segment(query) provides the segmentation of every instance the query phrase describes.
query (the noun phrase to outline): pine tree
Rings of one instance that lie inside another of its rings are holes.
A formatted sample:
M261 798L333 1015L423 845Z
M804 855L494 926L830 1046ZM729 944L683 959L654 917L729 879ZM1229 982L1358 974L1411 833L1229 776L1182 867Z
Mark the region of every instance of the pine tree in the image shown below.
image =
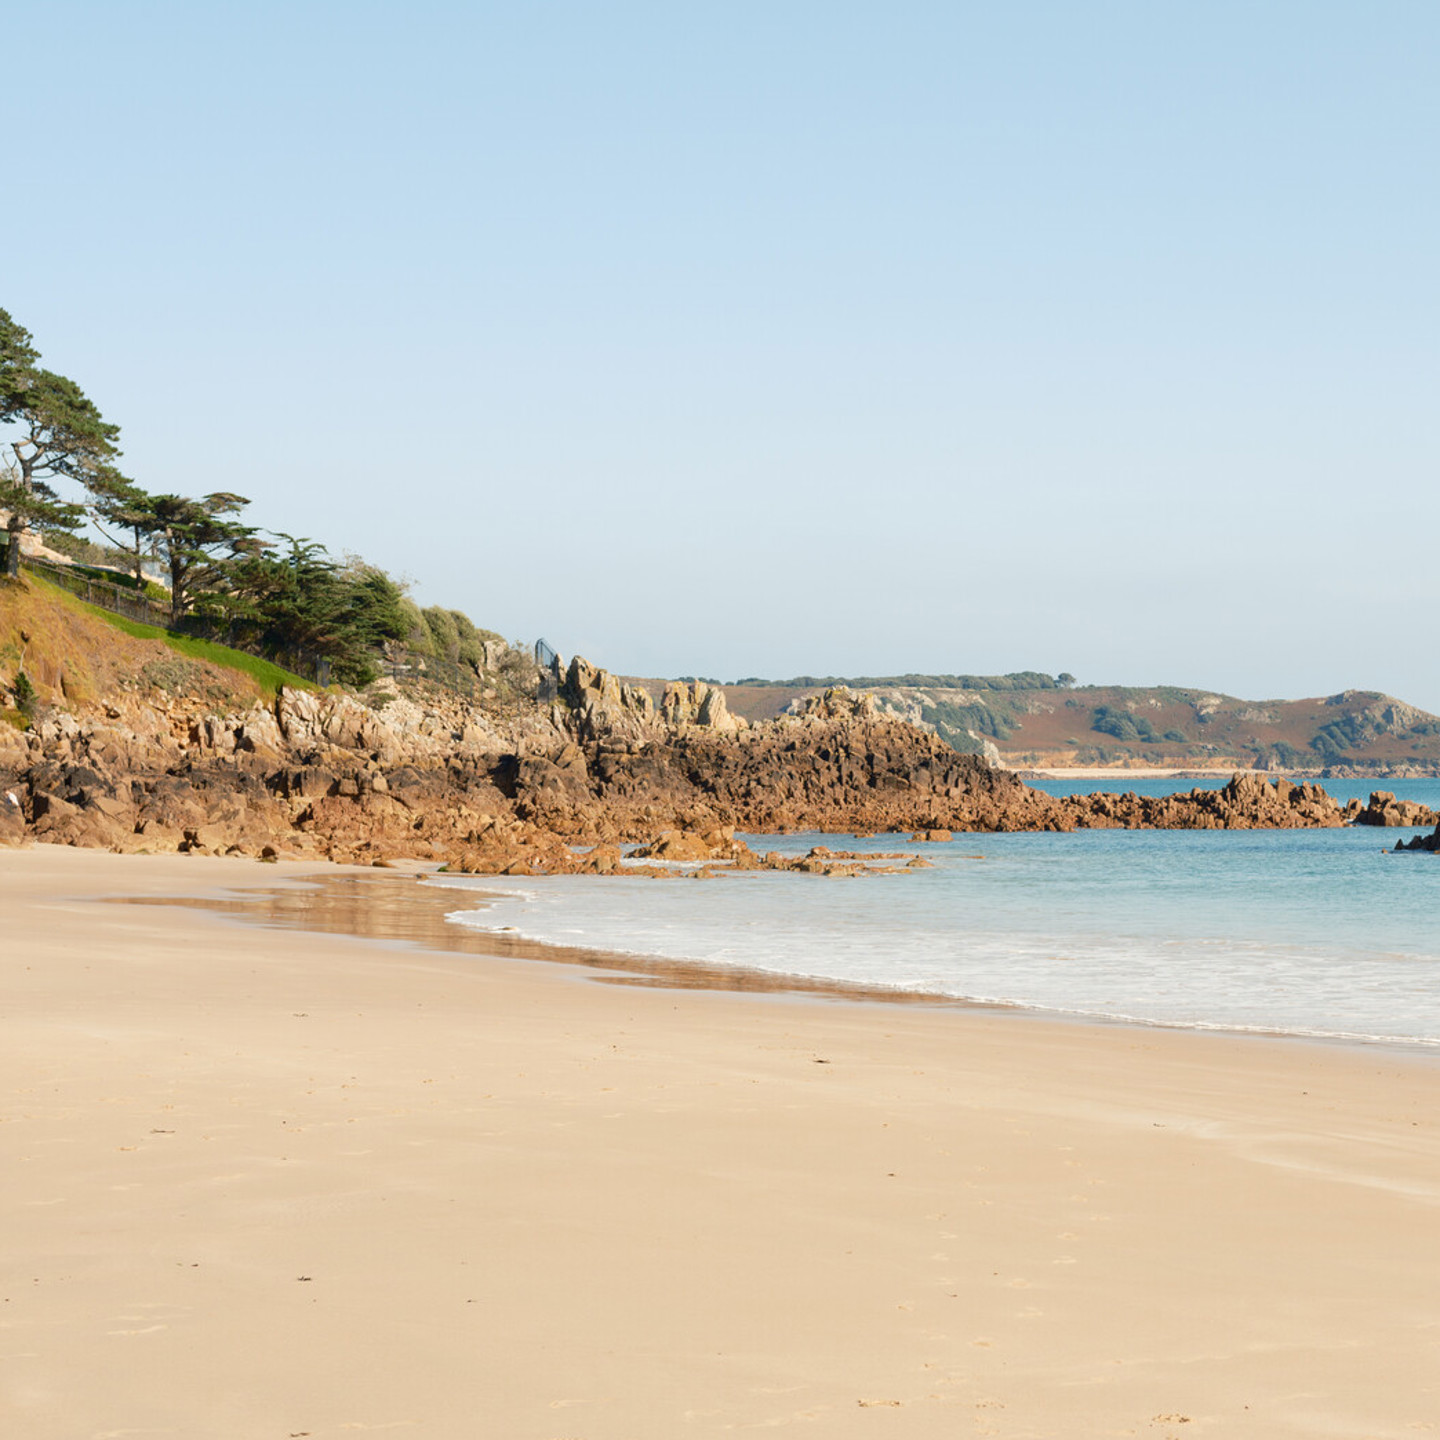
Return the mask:
M75 382L39 366L32 336L5 311L0 309L0 422L12 432L0 465L0 506L9 512L7 570L12 576L18 573L19 535L30 526L74 531L84 522L85 510L82 504L64 498L51 482L66 478L87 490L118 455L119 426L108 423Z

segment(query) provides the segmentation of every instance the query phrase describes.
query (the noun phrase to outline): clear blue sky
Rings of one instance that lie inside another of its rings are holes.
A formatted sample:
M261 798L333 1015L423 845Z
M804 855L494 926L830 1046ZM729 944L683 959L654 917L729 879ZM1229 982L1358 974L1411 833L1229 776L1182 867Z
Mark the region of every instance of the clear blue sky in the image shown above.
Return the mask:
M253 523L318 538L411 578L420 601L464 608L477 622L633 673L718 675L1041 669L1093 681L1190 683L1259 698L1377 687L1440 711L1435 639L1440 377L1440 6L1425 3L784 3L59 3L11 8L4 25L7 154L0 301L123 430L126 468L148 489L249 494Z

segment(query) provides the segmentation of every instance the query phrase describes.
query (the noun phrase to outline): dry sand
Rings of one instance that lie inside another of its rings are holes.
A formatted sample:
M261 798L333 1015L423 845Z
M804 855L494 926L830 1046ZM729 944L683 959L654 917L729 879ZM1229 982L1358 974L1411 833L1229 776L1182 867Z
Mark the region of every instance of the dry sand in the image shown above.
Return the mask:
M642 1440L749 1433L835 1437L1418 1436L1440 1423L1440 1064L1403 1052L1061 1023L954 1009L601 983L595 971L254 927L198 910L96 903L97 894L170 895L269 885L304 868L34 848L0 852L0 1176L0 1434L31 1440L412 1435L430 1440Z

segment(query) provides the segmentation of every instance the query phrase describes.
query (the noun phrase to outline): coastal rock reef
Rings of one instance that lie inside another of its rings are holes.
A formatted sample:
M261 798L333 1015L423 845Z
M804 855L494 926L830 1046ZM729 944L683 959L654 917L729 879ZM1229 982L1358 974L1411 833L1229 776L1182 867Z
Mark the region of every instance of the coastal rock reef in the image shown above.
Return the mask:
M1393 848L1397 851L1440 853L1440 823L1429 835L1419 835L1412 837L1409 841L1399 840Z
M164 639L132 637L71 604L13 584L0 602L0 841L34 840L118 850L312 857L371 863L417 858L482 873L611 872L620 866L620 845L642 844L646 853L627 860L669 874L677 867L796 868L832 873L907 859L887 852L846 855L820 850L803 860L750 852L735 833L817 831L936 840L957 832L1139 827L1199 829L1431 824L1440 818L1383 792L1343 809L1319 785L1238 773L1223 787L1161 797L1106 793L1055 799L867 695L836 686L806 697L775 718L750 723L730 710L723 688L703 681L672 681L659 696L578 658L546 675L536 696L504 705L460 696L420 677L378 682L362 694L283 686L268 692L247 670L177 653Z
M288 689L231 714L208 713L194 698L131 694L44 715L26 733L0 726L0 836L106 848L313 857L372 863L407 857L451 863L476 873L615 869L621 843L648 842L657 861L679 859L677 837L692 836L711 849L688 858L751 864L733 832L827 831L857 834L1098 828L1283 828L1341 825L1347 813L1318 786L1237 774L1224 788L1164 797L1104 794L1055 799L912 725L880 714L871 699L839 689L813 698L798 715L742 726L697 685L681 686L661 705L577 659L554 701L502 719L449 696L390 695L378 706L347 695Z

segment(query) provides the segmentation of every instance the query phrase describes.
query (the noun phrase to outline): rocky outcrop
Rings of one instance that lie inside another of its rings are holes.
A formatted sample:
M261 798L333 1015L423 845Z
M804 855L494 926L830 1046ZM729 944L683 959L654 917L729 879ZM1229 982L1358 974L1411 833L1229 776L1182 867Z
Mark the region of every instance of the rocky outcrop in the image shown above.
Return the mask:
M162 641L131 636L24 583L0 589L5 673L0 674L0 843L29 839L114 849L313 856L376 863L403 856L471 864L485 871L616 869L621 841L660 847L639 862L670 874L684 852L689 868L769 866L821 870L894 858L813 852L799 860L750 854L734 831L900 832L938 842L953 832L1128 826L1204 828L1340 824L1344 814L1319 788L1238 775L1225 789L1159 798L1120 794L1053 799L976 755L958 754L930 729L843 685L808 695L781 718L747 725L730 713L722 689L703 681L675 682L660 699L576 657L562 673L557 657L541 699L481 690L478 703L410 678L355 696L289 688L265 702L249 674L179 655ZM1417 817L1377 795L1368 810L1414 824Z
M720 733L734 733L747 727L747 722L729 712L725 694L721 688L702 681L688 682L676 681L666 686L661 706L661 718L666 726L676 729L698 726Z
M734 828L726 825L703 833L679 830L665 831L624 858L618 845L601 843L588 850L568 845L549 831L520 822L498 819L475 834L457 860L445 868L451 872L488 875L593 874L703 879L725 872L769 870L838 877L890 874L929 866L929 862L909 853L836 852L822 846L812 847L805 856L787 856L777 852L758 854L736 837ZM903 860L903 865L884 863Z
M1415 827L1440 824L1440 816L1428 807L1413 801L1398 800L1392 792L1376 791L1371 793L1368 804L1362 808L1354 801L1350 802L1354 809L1353 824L1394 828Z
M27 735L0 724L0 840L32 839L113 849L314 856L367 863L417 856L489 873L612 872L623 841L655 846L648 863L688 857L692 864L805 869L794 859L752 856L733 832L816 831L905 834L938 842L954 832L1125 827L1241 828L1339 825L1345 813L1321 788L1238 774L1225 788L1157 798L1126 794L1051 798L974 755L959 755L935 735L892 717L869 697L838 689L808 699L796 715L737 728L719 692L699 681L672 687L658 709L649 694L577 659L568 666L560 698L505 721L458 701L428 704L393 694L377 707L345 695L293 690L225 716L204 712L200 701L134 694L79 714L53 711ZM816 854L811 868L875 863L878 858Z
M1437 824L1436 830L1429 835L1418 835L1407 841L1403 840L1397 841L1394 850L1398 852L1405 851L1440 853L1440 824Z
M872 833L878 830L1044 827L1055 803L973 756L960 756L935 737L899 722L876 719L864 705L828 710L728 733L688 723L630 744L600 743L586 750L591 786L588 800L526 787L523 775L514 794L518 814L579 835L611 839L645 839L661 826L704 831L729 824L751 831L819 829Z
M588 751L589 791L528 785L523 773L513 792L519 814L570 833L609 839L638 839L653 833L658 821L699 831L728 824L749 831L933 832L1136 827L1209 829L1338 826L1346 820L1338 804L1318 786L1237 774L1224 788L1164 797L1104 794L1054 799L974 755L959 755L936 736L884 716L869 697L834 691L808 700L800 713L732 735L685 727L630 745L600 744Z
M616 677L577 656L571 661L560 689L560 700L569 713L556 719L573 730L577 738L588 743L597 743L603 740L633 742L657 729L653 697L641 686L623 683Z
M1106 793L1070 797L1059 803L1077 828L1248 829L1333 828L1347 823L1344 810L1316 783L1295 784L1284 779L1270 779L1250 773L1238 773L1221 789L1196 789L1186 793L1160 797Z
M186 701L130 697L87 716L51 711L26 734L0 724L0 840L32 839L111 849L315 856L364 861L403 856L442 858L487 816L509 807L498 781L507 757L536 742L551 747L563 738L546 717L533 716L503 735L481 716L446 712L400 697L377 710L348 696L282 689L276 701L226 716L205 714Z
M678 730L700 728L719 734L732 734L747 728L747 722L729 712L723 689L702 681L668 683L658 708L645 686L625 682L579 657L572 659L558 693L563 711L557 722L572 730L578 740L588 744L639 744Z

